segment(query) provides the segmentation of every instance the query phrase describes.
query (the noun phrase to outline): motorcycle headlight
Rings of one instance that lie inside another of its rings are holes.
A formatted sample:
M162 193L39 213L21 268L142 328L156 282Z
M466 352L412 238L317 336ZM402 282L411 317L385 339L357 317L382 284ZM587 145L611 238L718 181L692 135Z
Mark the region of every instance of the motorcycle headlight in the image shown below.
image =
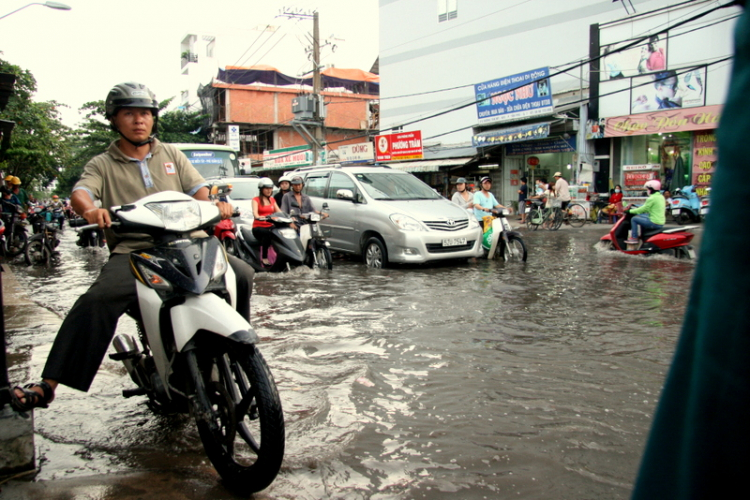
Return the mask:
M279 233L285 238L289 239L293 239L297 238L297 232L290 228L283 228L279 230Z
M211 281L216 281L222 277L226 272L228 268L228 259L226 255L225 251L223 247L221 247L221 251L217 253L213 268L211 277Z
M161 219L164 224L165 229L173 231L191 231L201 226L201 213L199 204L195 201L180 201L178 202L149 203L145 205L148 208Z
M402 214L390 214L390 220L400 229L406 231L423 231L425 230L421 223L415 219L409 216Z

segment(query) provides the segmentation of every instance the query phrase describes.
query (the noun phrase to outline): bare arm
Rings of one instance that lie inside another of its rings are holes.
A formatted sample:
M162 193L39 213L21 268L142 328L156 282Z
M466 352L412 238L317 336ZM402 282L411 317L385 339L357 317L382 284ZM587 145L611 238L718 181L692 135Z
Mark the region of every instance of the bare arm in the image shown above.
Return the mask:
M226 219L231 218L233 212L233 208L231 204L224 202L219 201L215 204L220 211L222 219ZM209 191L208 187L201 187L193 196L196 200L201 201L210 201L209 196Z
M73 192L71 196L71 205L75 211L80 215L90 224L98 224L100 228L112 226L109 211L106 209L101 209L96 207L88 193L82 189L78 189Z

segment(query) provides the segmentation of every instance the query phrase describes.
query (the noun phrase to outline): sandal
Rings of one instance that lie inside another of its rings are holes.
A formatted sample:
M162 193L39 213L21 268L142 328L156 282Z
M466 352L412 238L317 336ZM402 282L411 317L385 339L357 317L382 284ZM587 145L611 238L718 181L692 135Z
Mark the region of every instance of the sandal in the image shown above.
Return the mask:
M22 387L16 386L11 392L11 405L17 412L26 412L36 408L47 408L54 398L54 392L50 385L44 381L28 384ZM43 396L36 391L30 389L36 387L40 387L43 392ZM16 394L16 390L21 391L24 395L20 397Z

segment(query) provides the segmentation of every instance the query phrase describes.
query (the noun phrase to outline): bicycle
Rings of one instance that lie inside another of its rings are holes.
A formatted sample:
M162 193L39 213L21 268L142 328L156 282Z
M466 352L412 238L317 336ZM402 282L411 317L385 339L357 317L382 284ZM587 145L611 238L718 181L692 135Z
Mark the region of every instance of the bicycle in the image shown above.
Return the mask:
M575 203L570 203L564 211L560 209L561 219L558 228L564 223L576 228L582 227L586 223L587 215L587 210L581 204ZM556 222L558 217L556 213Z

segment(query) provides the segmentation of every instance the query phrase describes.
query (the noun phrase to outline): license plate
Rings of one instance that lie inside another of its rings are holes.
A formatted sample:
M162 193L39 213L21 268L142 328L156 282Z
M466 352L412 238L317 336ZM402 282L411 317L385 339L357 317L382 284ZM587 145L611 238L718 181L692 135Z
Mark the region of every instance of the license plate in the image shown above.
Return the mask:
M529 213L531 212L531 208L525 208L525 213Z
M456 246L465 245L467 240L465 239L467 238L454 238L450 239L443 239L442 242L442 246L445 247Z
M672 211L672 215L675 216L679 215L681 210L679 209L673 209Z
M700 210L700 214L703 215L707 214L709 210L709 207L702 207Z

